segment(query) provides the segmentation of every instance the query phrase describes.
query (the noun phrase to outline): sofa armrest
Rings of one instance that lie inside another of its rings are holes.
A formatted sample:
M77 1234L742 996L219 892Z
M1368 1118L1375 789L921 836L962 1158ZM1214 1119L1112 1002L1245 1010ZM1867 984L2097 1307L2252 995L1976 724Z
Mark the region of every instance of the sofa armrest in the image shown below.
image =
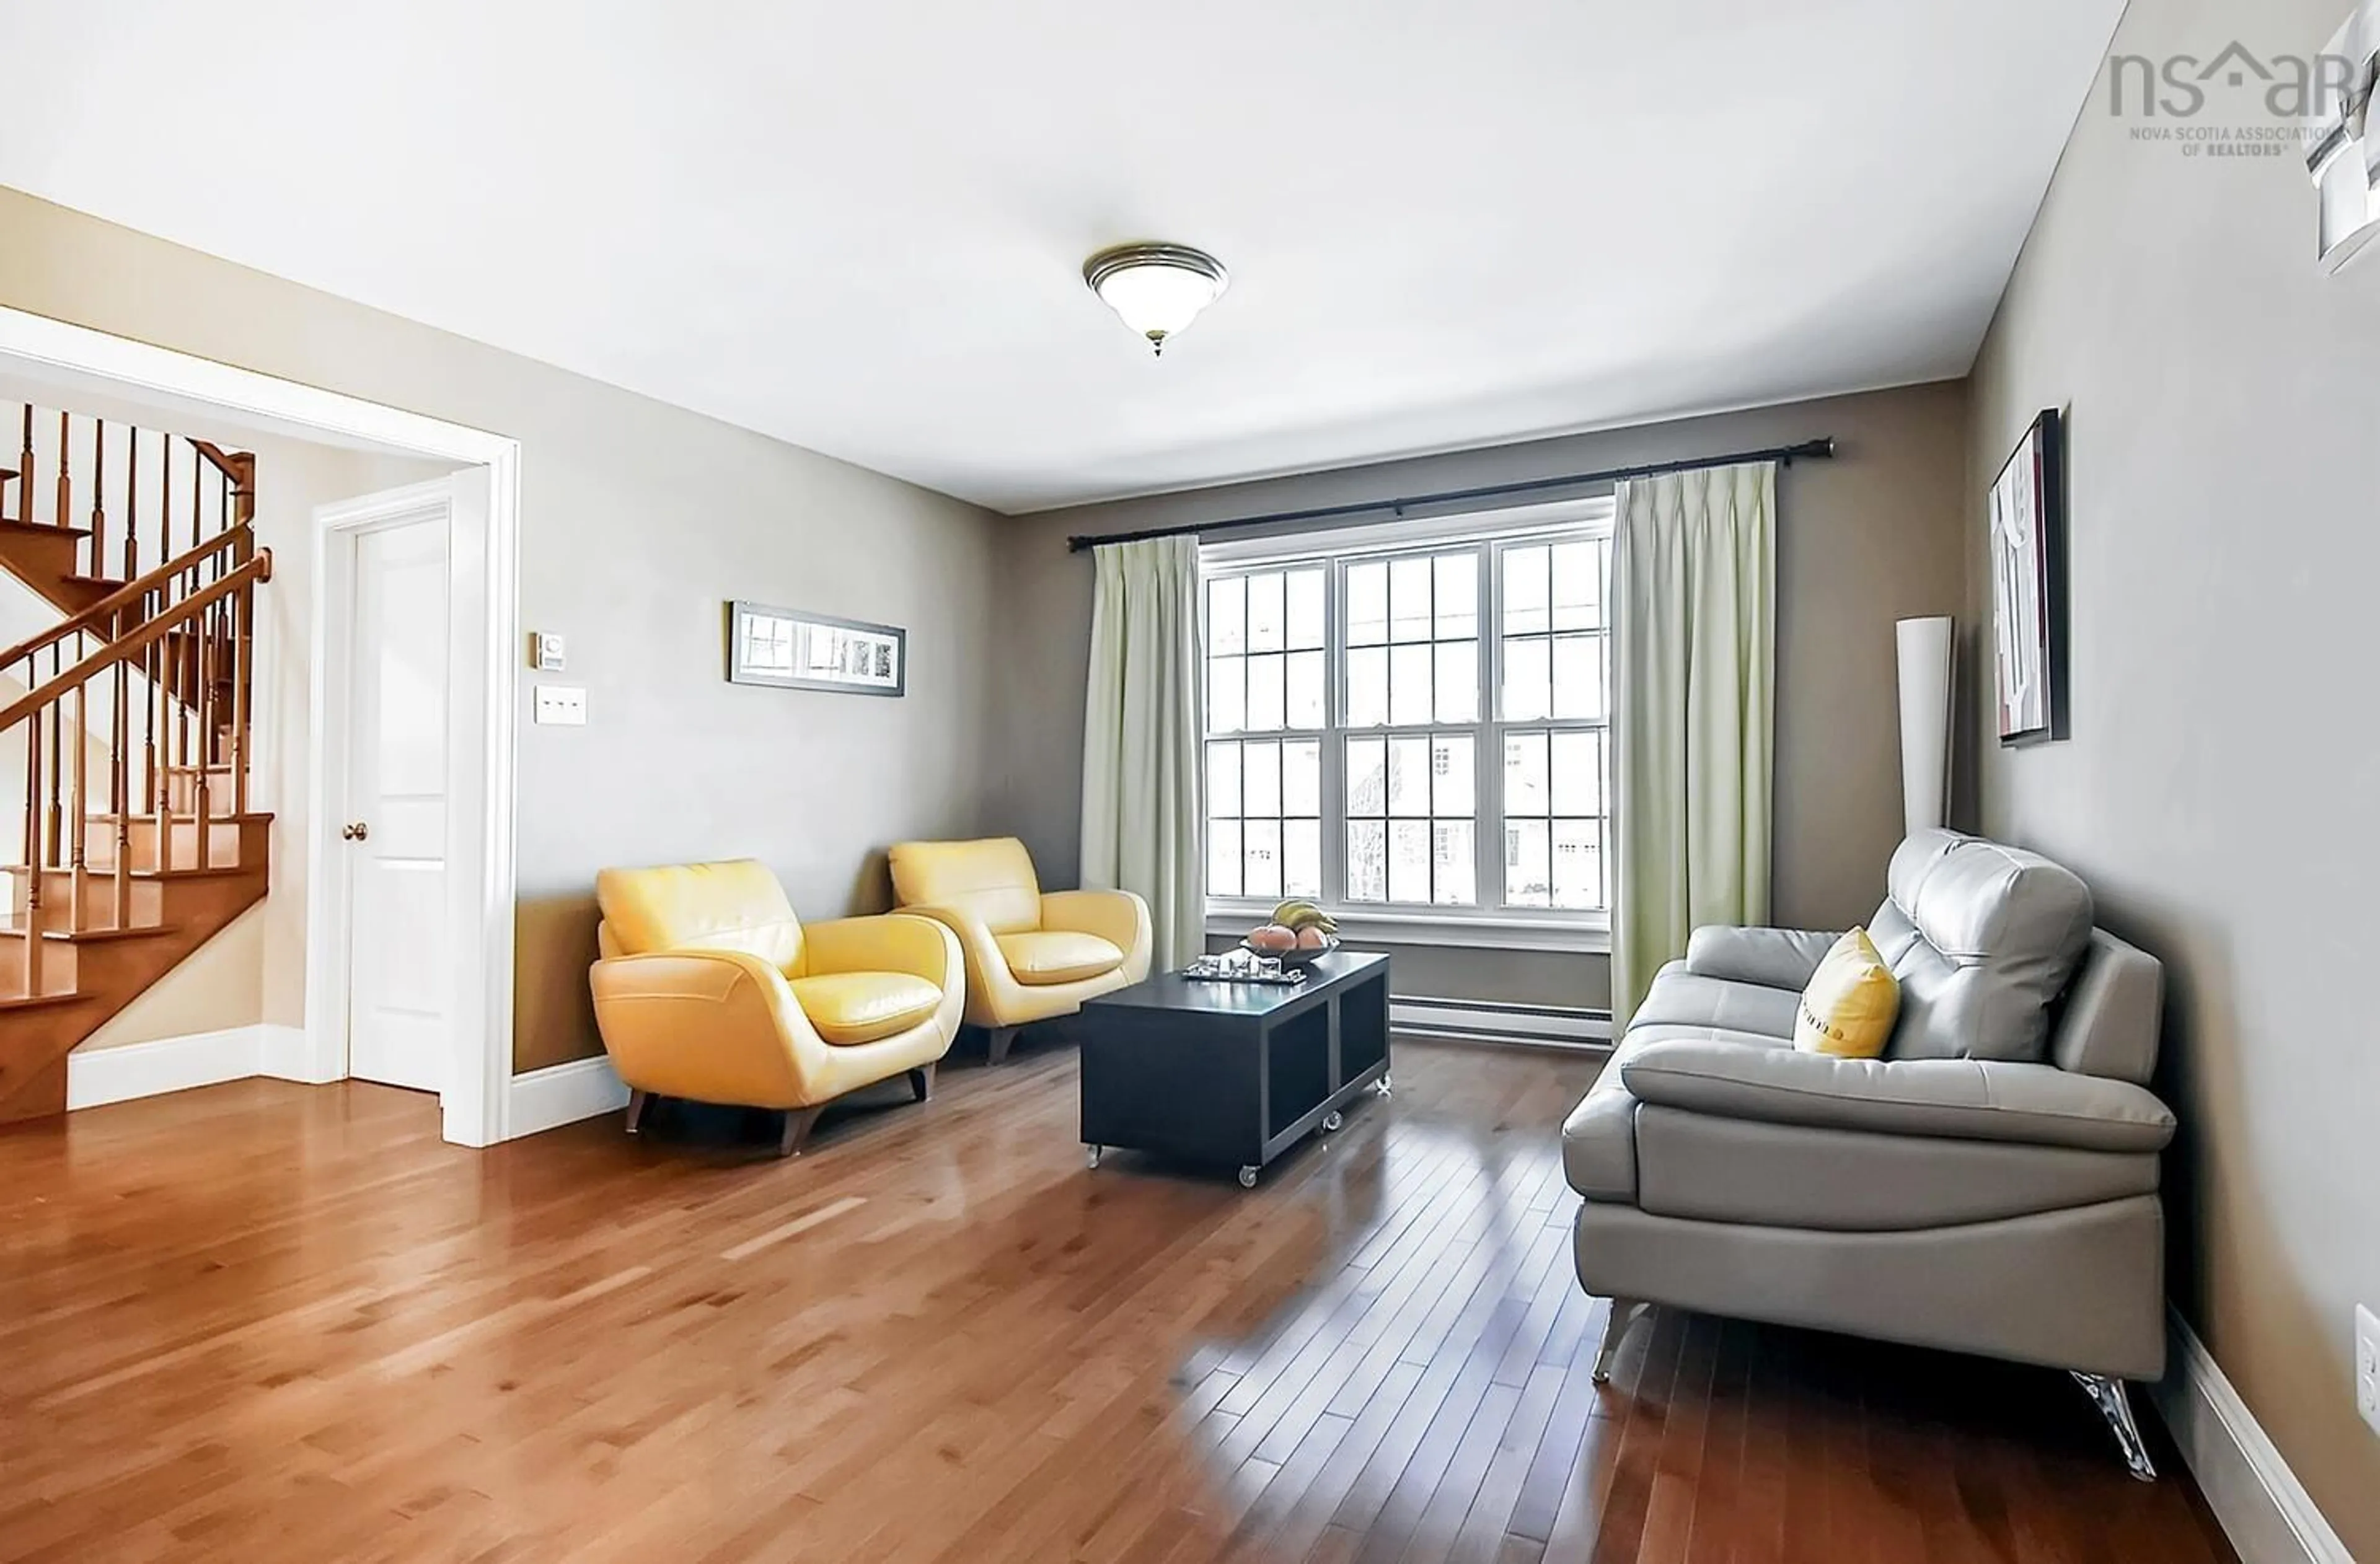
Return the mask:
M878 971L911 975L946 989L961 980L963 960L955 935L944 925L930 918L892 913L808 924L803 930L808 970L814 974Z
M1715 926L1698 927L1692 933L1685 959L1686 970L1697 976L1799 992L1806 988L1823 957L1840 936L1840 932Z
M2074 1074L2046 1064L1966 1060L1852 1060L1791 1049L1694 1039L1649 1042L1624 1058L1620 1066L1623 1085L1638 1100L1719 1117L1891 1134L2010 1142L2109 1152L2155 1152L2170 1141L2176 1123L2168 1107L2145 1089L2121 1082Z
M1135 893L1120 891L1082 890L1046 893L1040 899L1043 928L1087 933L1108 940L1124 953L1124 973L1135 983L1147 976L1151 957L1152 922L1146 902Z

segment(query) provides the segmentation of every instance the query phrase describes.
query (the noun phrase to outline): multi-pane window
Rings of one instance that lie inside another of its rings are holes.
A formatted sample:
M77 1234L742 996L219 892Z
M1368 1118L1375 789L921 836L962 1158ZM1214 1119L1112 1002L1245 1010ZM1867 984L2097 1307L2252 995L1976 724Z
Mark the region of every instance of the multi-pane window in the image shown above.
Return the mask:
M1250 564L1209 560L1207 587L1208 894L1220 901L1262 902L1298 894L1346 908L1434 909L1452 916L1597 912L1607 904L1607 511L1575 506L1563 525Z

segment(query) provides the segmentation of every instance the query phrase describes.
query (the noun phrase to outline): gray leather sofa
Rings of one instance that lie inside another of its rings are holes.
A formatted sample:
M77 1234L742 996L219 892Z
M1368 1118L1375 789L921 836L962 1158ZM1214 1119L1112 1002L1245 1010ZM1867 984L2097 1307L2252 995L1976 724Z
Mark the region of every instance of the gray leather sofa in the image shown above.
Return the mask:
M1577 1272L1588 1292L1614 1300L1595 1376L1600 1382L1633 1319L1657 1304L1960 1351L2071 1370L2108 1420L2136 1476L2154 1478L2123 1384L2161 1376L2166 1348L2159 1154L2175 1131L2171 1112L2145 1088L2158 1049L2162 979L2156 960L2095 927L2090 892L2075 875L2038 855L1944 830L1909 837L1890 860L1888 897L1867 927L1901 986L1901 1010L1885 1059L1862 1061L1794 1051L1791 1040L1800 995L1835 933L1705 927L1658 978L1598 1081L1563 1126L1566 1177L1584 1200L1574 1230Z

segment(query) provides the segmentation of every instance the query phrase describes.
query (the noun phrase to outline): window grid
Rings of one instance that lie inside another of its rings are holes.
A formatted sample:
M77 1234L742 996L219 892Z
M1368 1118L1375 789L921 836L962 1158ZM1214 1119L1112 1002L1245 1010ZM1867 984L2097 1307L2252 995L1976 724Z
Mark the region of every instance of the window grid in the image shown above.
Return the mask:
M1266 899L1324 895L1322 740L1328 719L1326 691L1330 639L1328 571L1320 564L1273 566L1208 578L1204 587L1208 653L1207 835L1208 895Z
M1346 910L1591 918L1608 906L1609 765L1605 603L1609 559L1609 530L1593 518L1530 532L1225 566L1208 573L1209 898L1254 906L1301 894ZM1259 659L1321 653L1321 704L1283 694L1277 713ZM1289 613L1292 579L1305 608Z
M1609 586L1609 539L1593 538L1512 540L1496 547L1499 745L1505 764L1500 804L1502 855L1497 879L1503 906L1517 911L1596 912L1609 907L1608 623L1604 608Z

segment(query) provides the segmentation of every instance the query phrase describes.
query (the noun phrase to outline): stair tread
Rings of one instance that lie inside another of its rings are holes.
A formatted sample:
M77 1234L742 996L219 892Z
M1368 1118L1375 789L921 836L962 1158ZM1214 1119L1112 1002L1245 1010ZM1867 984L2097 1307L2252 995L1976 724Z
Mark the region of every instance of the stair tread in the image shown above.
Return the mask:
M91 537L91 528L32 523L13 519L0 519L0 533L30 534L83 538Z
M79 930L48 929L42 931L44 940L65 943L102 943L153 936L172 935L180 932L184 926L177 923L163 923L154 925L141 925L125 928L101 928ZM24 939L26 931L20 927L0 927L0 941Z
M120 577L73 573L67 576L66 580L81 584L104 587L112 590L120 588L129 584L126 578Z
M272 812L249 811L242 813L226 813L210 814L207 818L210 823L217 825L269 822L274 818ZM196 812L176 812L168 813L167 818L174 823L196 824L200 818ZM86 816L87 820L99 823L115 823L121 817L113 812L96 812ZM128 818L134 822L152 821L159 818L152 812L144 811L135 813Z
M135 867L128 871L128 878L136 881L145 881L266 873L263 865L217 865L205 867L176 867L164 869ZM114 869L86 867L86 875L93 882L110 882L115 877ZM30 872L30 866L17 863L0 865L0 874L22 874ZM42 872L63 876L72 872L68 867L49 867Z
M0 997L0 1012L22 1010L78 1002L91 997L87 991L78 989L66 992L31 996Z

